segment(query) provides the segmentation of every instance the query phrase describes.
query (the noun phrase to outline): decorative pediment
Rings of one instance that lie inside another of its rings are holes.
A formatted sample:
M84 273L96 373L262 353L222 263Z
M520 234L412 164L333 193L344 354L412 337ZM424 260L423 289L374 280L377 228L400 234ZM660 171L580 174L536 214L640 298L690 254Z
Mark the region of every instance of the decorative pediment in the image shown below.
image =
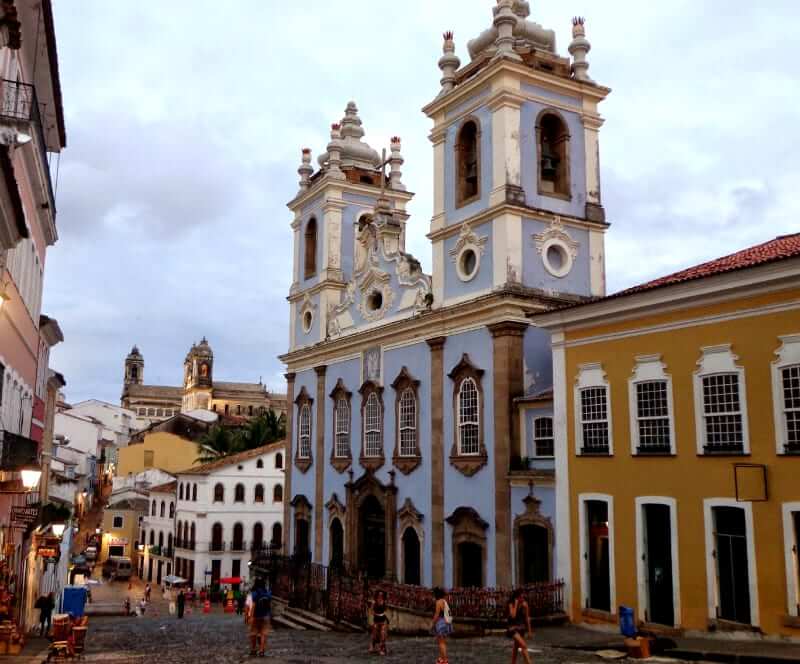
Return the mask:
M485 372L473 364L468 354L464 352L458 364L452 369L448 375L454 382L466 375L472 375L477 378L480 379Z
M401 532L408 526L414 527L422 523L424 515L418 511L410 497L407 497L402 506L398 511L398 519L401 526Z
M564 245L573 259L577 257L579 245L564 229L563 223L559 215L554 215L549 227L541 233L532 236L537 252L542 256L547 246L553 239Z
M313 403L313 399L307 391L305 386L302 386L294 402L297 405L307 404L311 405Z
M470 524L478 527L484 531L488 529L489 525L486 521L482 519L477 511L471 507L460 506L449 516L445 520L450 526L457 527L466 524Z
M485 251L485 246L488 240L488 236L480 236L475 233L467 222L463 224L458 238L455 244L449 251L452 261L456 262L460 253L464 248L469 247L473 249L480 257Z
M336 493L333 493L331 499L325 504L325 508L328 510L329 516L333 517L334 516L344 517L346 510L346 506L341 503Z
M346 389L342 378L338 378L338 379L333 389L329 395L332 399L336 399L340 397L351 399L352 393Z
M391 387L396 390L403 389L410 386L416 388L420 385L420 381L416 379L411 375L406 366L403 366L398 375L391 384Z
M302 508L307 509L309 512L312 508L312 505L304 494L296 494L289 504L295 509Z

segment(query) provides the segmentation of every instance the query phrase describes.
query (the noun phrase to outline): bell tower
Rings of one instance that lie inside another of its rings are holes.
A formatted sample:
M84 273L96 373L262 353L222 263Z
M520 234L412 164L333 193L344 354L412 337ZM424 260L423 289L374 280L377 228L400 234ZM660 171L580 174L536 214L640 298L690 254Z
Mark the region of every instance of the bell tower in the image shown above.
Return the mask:
M530 7L526 0L496 0L490 26L467 43L468 63L461 65L452 32L444 33L440 92L423 110L434 121L430 137L434 150L434 206L429 237L433 244L433 283L435 308L511 285L537 290L549 295L596 296L605 294L604 235L607 225L602 205L599 168L599 130L603 123L597 107L611 91L588 77L590 47L583 18L573 18L567 57L558 54L555 32L529 19Z
M184 393L182 407L183 412L196 409L210 409L212 396L213 378L213 353L207 340L204 336L199 344L193 344L184 361Z
M144 360L137 346L134 345L125 360L125 368L124 385L130 385L134 384L139 385L143 384Z

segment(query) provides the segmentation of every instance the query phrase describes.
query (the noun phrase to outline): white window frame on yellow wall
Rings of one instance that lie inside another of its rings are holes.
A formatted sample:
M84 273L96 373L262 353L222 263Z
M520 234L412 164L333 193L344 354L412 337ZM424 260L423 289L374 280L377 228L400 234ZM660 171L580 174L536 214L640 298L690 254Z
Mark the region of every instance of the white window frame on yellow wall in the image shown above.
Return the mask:
M800 333L777 337L781 344L775 352L776 358L771 364L772 384L772 392L774 416L776 448L777 454L781 455L786 454L786 446L788 442L788 435L785 402L782 377L782 370L794 365L800 366Z
M800 574L797 569L800 562L800 551L796 550L794 529L793 514L800 512L800 501L782 503L782 510L784 537L784 544L786 575L787 601L787 615L794 617L800 617L800 612L798 608L800 604Z
M675 498L659 496L641 496L635 498L636 555L637 565L638 607L638 616L641 621L646 622L645 613L649 606L648 573L648 562L646 558L646 532L644 518L644 509L647 504L666 505L670 511L670 528L672 571L673 605L674 624L675 628L681 625L680 585L678 533L677 502Z
M728 343L700 348L701 355L697 362L698 369L693 374L694 401L697 455L706 455L705 446L707 442L706 433L706 418L703 395L703 379L715 375L734 374L738 377L739 411L741 417L742 433L742 451L728 453L732 455L750 455L750 449L745 372L744 368L737 364L739 357L732 352L732 345Z
M582 457L582 450L584 446L582 407L582 392L587 389L594 388L605 388L606 404L606 415L608 438L608 456L614 456L612 410L611 389L601 363L595 362L579 365L574 388L575 454Z
M589 570L588 527L586 511L586 503L592 501L605 502L607 506L608 522L609 554L609 594L610 600L609 604L612 614L617 611L616 594L615 559L615 538L614 497L608 494L592 493L578 494L579 524L579 556L581 587L580 602L581 611L586 608L589 597Z
M629 380L629 406L631 437L631 452L633 456L639 454L640 441L639 424L640 417L638 410L638 404L637 385L642 383L657 382L666 382L667 415L669 430L670 454L676 455L676 443L674 417L673 393L671 376L666 373L666 366L663 362L660 354L637 356L632 375Z
M717 614L716 609L719 604L719 596L715 538L715 525L713 508L718 507L733 507L743 509L745 514L745 530L747 539L748 575L751 626L758 627L760 623L758 583L752 502L738 501L734 498L708 498L703 500L706 556L706 568L708 615L709 620L717 620Z

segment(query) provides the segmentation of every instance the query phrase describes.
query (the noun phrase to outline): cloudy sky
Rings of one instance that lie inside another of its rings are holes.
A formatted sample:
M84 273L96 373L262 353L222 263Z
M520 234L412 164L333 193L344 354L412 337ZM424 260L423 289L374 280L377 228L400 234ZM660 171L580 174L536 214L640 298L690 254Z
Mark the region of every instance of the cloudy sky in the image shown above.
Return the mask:
M68 399L119 399L124 356L135 342L144 353L146 383L180 384L182 360L191 343L206 334L215 352L215 378L257 382L282 389L282 368L276 357L287 348L291 243L287 202L295 193L301 147L324 150L330 123L339 119L349 98L357 101L370 144L380 150L394 133L403 137L404 181L416 195L409 224L409 248L430 270L430 249L425 237L431 212L433 154L427 136L431 124L419 109L437 94L442 30L454 29L458 55L467 62L466 41L490 25L492 0L372 0L281 2L274 0L173 0L155 5L103 0L55 0L56 27L68 139L58 182L59 241L48 255L44 312L59 319L67 340L55 350L50 365L66 374ZM592 77L614 90L601 109L607 121L601 133L603 199L612 227L607 236L607 266L610 291L782 234L800 231L799 80L793 51L800 8L794 0L757 3L740 0L532 0L532 18L557 32L559 52L566 55L572 14L586 15Z

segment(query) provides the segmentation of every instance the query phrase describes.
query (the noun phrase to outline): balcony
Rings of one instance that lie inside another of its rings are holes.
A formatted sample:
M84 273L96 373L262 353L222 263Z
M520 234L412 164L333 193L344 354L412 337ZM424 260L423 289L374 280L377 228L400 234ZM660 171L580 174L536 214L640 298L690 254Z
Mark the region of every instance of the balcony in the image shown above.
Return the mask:
M27 129L30 125L30 133L35 136L42 162L42 169L44 173L45 187L47 191L49 207L55 217L55 200L47 155L47 148L35 89L33 85L6 79L0 79L0 122L23 124Z
M6 431L0 430L0 470L7 471L15 471L20 470L26 467L39 466L38 455L38 443L31 439Z
M230 543L230 552L243 552L247 551L246 541L242 540L239 541L235 540Z
M216 542L212 541L208 546L208 552L224 552L226 549L226 542Z
M196 547L195 546L195 542L183 541L185 542L177 542L174 548L183 550L194 551Z

